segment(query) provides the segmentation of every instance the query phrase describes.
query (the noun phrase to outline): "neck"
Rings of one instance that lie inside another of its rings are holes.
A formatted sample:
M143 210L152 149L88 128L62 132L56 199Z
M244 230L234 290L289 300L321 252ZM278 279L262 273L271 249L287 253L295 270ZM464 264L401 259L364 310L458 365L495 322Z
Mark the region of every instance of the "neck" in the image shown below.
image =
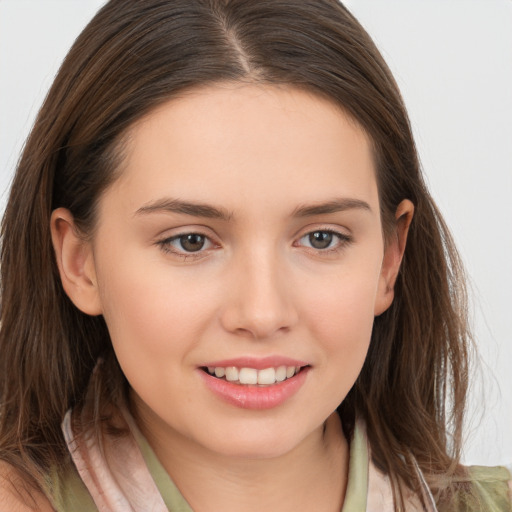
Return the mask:
M313 432L291 451L277 457L261 459L247 459L239 457L231 457L205 450L183 437L178 438L176 433L156 432L152 429L145 428L146 422L139 418L138 423L162 464L194 511L199 512L218 510L225 512L244 510L248 512L266 510L279 510L284 512L300 510L310 510L330 512L340 512L344 500L348 471L348 444L343 435L339 416L334 412L324 424Z

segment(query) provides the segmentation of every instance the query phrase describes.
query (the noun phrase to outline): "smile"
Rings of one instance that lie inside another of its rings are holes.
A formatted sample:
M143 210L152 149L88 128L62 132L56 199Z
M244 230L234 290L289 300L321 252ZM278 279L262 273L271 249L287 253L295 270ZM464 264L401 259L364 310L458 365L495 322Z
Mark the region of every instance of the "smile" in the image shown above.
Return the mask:
M301 366L286 366L282 365L277 367L272 367L261 369L246 367L239 368L234 366L220 367L208 367L207 372L211 375L219 379L224 379L229 382L242 385L253 385L268 386L282 382L295 376L301 370Z
M281 357L270 357L262 359L243 358L212 362L207 365L198 368L198 374L205 385L212 393L223 401L238 408L258 410L275 408L282 405L296 395L305 383L312 366L306 362L299 361Z

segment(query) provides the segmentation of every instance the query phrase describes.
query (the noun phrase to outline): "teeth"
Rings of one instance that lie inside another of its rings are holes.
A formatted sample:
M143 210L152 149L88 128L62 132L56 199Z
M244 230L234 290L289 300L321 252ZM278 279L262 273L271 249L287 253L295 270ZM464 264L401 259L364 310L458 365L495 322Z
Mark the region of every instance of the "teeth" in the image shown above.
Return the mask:
M241 368L239 372L239 380L241 384L257 384L258 382L258 372L256 369L248 368Z
M227 367L225 370L225 374L226 380L231 381L238 381L239 379L239 372L237 368L235 367Z
M286 370L287 370L286 366L281 366L277 368L275 374L275 378L277 382L281 382L285 380L286 378Z
M257 378L257 383L260 384L267 385L274 384L276 381L276 372L274 368L267 368L269 369L264 369L257 372L258 373Z
M209 372L211 373L215 373L215 376L219 378L221 378L225 376L226 372L224 368L220 367L216 367L213 372Z
M232 367L207 367L209 375L214 375L218 378L224 378L230 382L236 382L247 385L270 385L281 382L296 375L301 370L300 366L281 366L274 368L272 367L260 370L246 367L242 368Z

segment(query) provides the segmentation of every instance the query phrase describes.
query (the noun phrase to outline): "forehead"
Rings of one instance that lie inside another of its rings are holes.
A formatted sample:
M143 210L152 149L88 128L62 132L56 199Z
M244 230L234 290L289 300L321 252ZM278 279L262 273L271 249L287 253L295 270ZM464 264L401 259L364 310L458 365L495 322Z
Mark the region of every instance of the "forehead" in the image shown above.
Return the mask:
M351 197L369 202L378 201L377 189L371 145L366 133L335 104L319 96L290 87L224 83L192 90L166 102L134 125L127 135L125 157L116 188L140 203L155 200L155 196L161 195L219 203L234 210L278 203L287 208L294 208L298 202L318 202L330 197Z

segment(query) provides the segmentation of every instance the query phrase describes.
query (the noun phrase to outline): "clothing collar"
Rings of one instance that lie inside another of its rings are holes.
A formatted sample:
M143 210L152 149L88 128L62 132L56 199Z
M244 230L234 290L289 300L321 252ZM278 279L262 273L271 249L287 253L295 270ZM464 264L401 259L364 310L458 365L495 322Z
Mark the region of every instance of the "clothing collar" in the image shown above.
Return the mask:
M81 479L87 488L99 512L145 512L149 509L153 512L193 512L190 507L161 464L147 441L138 428L133 418L127 410L123 408L116 427L126 430L127 435L115 436L104 433L99 440L92 429L83 430L70 411L66 414L62 427L69 451ZM341 512L395 512L391 480L375 466L372 461L364 423L357 420L350 444L350 455L348 481L344 503ZM406 512L436 512L435 505L419 468L417 468L418 477L423 486L423 506L420 499L414 493L405 491ZM78 427L79 435L74 432L73 426Z

